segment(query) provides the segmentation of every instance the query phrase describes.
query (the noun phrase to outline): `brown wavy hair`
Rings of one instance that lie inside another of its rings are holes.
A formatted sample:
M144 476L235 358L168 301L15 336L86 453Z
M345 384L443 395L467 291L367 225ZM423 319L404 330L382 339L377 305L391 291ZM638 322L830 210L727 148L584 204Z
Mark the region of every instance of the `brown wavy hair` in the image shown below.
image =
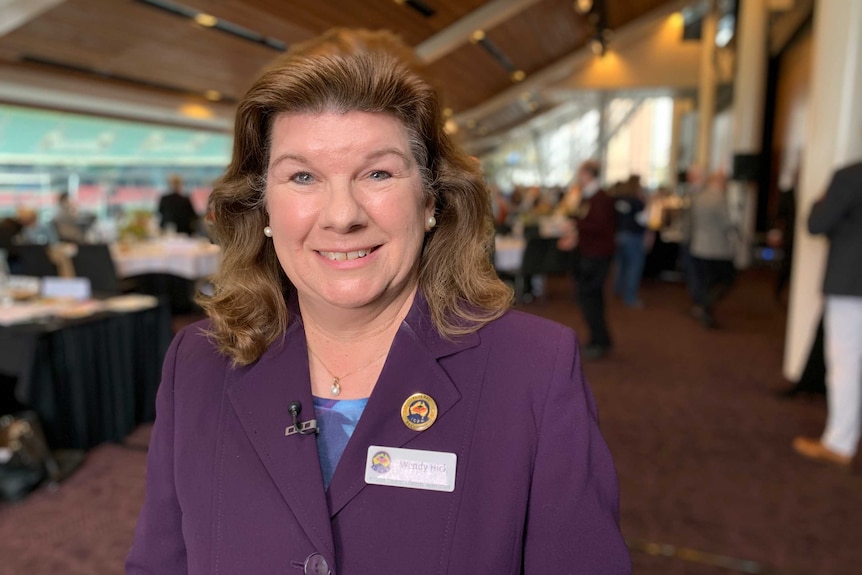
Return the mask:
M435 326L443 336L451 338L474 331L509 308L513 292L497 278L491 262L493 234L489 195L478 165L450 140L444 129L437 95L421 74L410 50L389 32L336 29L288 51L264 71L237 106L232 161L214 187L209 202L215 241L222 246L223 257L212 295L197 298L213 322L209 333L219 348L236 365L252 364L285 331L290 318L287 303L294 289L278 261L273 245L262 233L268 219L264 202L272 125L277 116L284 113L365 112L391 114L404 125L422 177L424 193L433 196L437 226L426 235L419 266L419 286L428 303Z

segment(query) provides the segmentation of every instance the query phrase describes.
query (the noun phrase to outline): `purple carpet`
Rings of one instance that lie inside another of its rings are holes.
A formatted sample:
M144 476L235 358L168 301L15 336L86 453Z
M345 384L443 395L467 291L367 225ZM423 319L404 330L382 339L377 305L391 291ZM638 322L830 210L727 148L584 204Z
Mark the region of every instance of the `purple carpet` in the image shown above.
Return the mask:
M755 270L741 275L736 289L716 312L720 328L708 331L688 316L688 300L681 285L648 282L641 291L646 308L634 311L611 301L610 321L616 347L608 358L584 365L599 404L603 431L615 456L622 491L622 527L632 549L635 573L645 575L712 575L736 573L791 575L854 575L862 571L862 476L858 464L852 473L800 459L789 446L795 434L819 434L826 414L823 399L782 400L774 394L787 386L781 376L786 311L772 300L771 275ZM82 467L55 491L39 490L22 503L0 507L0 575L97 575L120 574L144 491L145 448L150 428L140 428L124 445L103 445L91 451ZM584 325L570 295L566 278L551 278L547 296L522 308L570 325L583 334Z

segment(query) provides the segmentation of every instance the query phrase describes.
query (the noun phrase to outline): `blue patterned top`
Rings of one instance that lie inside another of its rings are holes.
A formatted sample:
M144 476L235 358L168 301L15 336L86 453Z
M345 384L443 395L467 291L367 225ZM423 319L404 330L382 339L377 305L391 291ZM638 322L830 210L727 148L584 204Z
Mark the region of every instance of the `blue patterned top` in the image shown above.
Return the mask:
M368 398L348 400L341 400L313 397L314 410L320 431L317 440L317 446L324 483L324 487L328 487L340 459L368 402Z

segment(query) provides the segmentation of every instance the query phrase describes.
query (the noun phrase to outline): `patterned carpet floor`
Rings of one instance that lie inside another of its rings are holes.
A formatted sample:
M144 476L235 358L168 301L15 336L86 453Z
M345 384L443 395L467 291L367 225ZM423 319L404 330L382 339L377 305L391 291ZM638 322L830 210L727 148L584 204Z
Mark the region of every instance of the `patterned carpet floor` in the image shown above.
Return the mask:
M611 300L609 315L616 346L609 357L584 365L599 405L603 431L614 455L621 483L622 528L632 550L635 573L643 575L713 575L743 573L786 575L852 575L862 572L862 473L858 465L850 473L800 459L789 446L793 437L802 433L816 435L822 429L826 407L823 398L779 399L775 392L788 387L781 375L786 310L772 299L771 277L762 270L743 273L735 289L718 310L719 329L706 330L688 315L688 301L682 285L649 281L642 287L644 309L629 309ZM21 503L0 505L0 575L99 575L120 574L144 492L144 470L149 427L144 425L122 445L106 444L91 450L82 466L56 490L40 489ZM567 278L550 278L546 295L521 309L565 323L584 334L584 324L572 300Z

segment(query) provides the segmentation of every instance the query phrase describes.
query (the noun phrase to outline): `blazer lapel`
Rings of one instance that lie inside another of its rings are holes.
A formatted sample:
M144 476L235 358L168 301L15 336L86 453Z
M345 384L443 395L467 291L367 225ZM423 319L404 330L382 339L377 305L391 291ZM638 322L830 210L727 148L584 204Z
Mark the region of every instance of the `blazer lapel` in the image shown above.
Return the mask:
M299 420L304 421L315 418L310 387L305 336L301 322L296 321L288 328L283 341L274 342L257 363L245 370L235 372L236 376L228 384L228 396L246 434L274 482L303 529L315 545L334 554L334 547L315 438L313 435L285 435L285 428L293 423L287 407L292 401L299 400L303 407Z
M423 433L409 429L402 421L401 410L404 401L413 393L424 393L433 398L438 406L437 424L445 420L447 412L462 398L456 385L438 363L438 359L479 345L479 335L471 334L455 341L443 340L432 325L425 300L420 293L395 337L390 352L375 388L336 469L326 494L330 513L333 517L365 487L364 472L368 445L381 445L393 447L403 447Z

